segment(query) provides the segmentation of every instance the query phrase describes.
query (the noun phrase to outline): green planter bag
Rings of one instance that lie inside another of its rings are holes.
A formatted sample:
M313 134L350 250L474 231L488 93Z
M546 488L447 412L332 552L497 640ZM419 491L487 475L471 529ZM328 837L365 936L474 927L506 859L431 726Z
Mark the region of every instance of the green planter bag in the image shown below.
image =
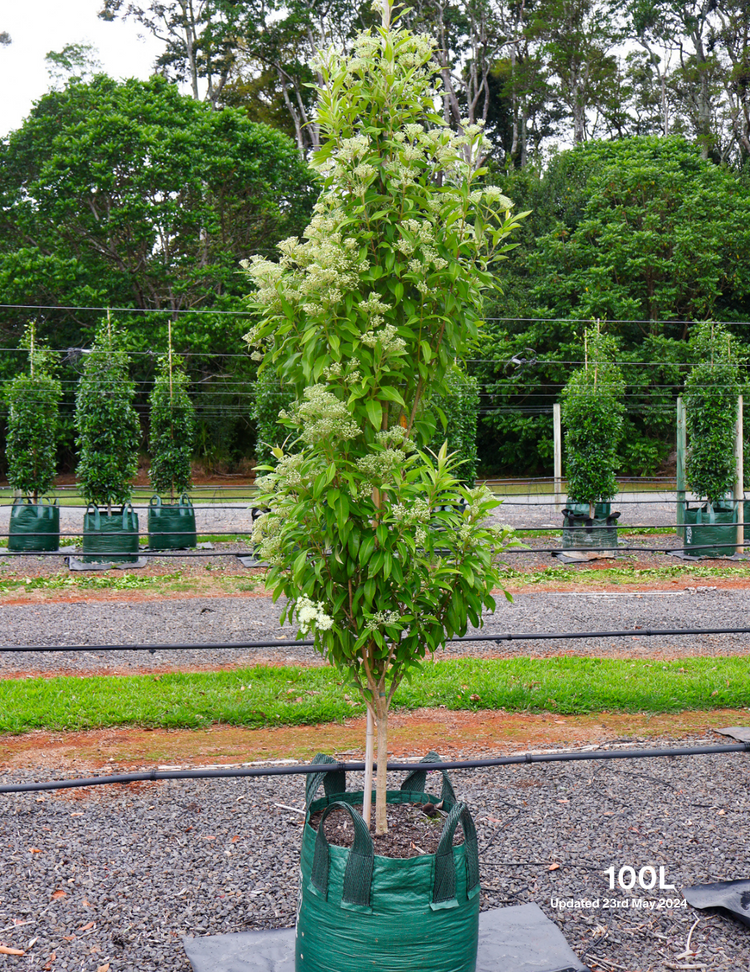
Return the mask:
M137 562L139 555L139 529L138 516L129 502L119 512L110 514L91 503L87 508L84 518L83 549L83 561L88 563L101 562Z
M160 497L156 495L151 498L148 511L148 529L149 547L154 550L163 550L195 547L197 543L195 516L193 505L187 494L183 493L178 502L174 504L163 504Z
M13 551L56 551L59 547L59 508L56 500L52 503L35 504L27 499L15 499L10 514L8 550Z
M693 556L711 557L732 557L736 551L738 514L734 504L708 504L699 508L686 508L684 513L685 531L685 550L689 551L694 547ZM726 543L730 546L719 546Z
M295 970L299 972L472 972L476 969L479 907L479 867L476 833L471 815L465 804L457 802L447 774L443 773L442 800L447 811L437 852L407 859L394 859L374 854L369 831L353 804L362 802L363 792L346 792L344 772L336 770L311 777L307 787L307 811L302 842L300 900L297 927ZM324 832L325 819L333 807L343 808L350 816L355 835L352 848L329 845ZM437 803L439 799L424 792L426 769L417 769L406 778L400 790L387 792L387 803ZM453 847L453 838L459 823L464 830L464 845ZM319 810L325 811L316 832L310 824L310 815ZM313 800L323 776L327 796ZM334 762L328 757L316 756L314 762ZM424 762L439 758L431 753Z
M570 504L563 511L564 518L562 540L563 549L598 548L605 550L616 549L618 545L617 528L616 524L621 514L619 512L611 513L611 506L609 502L595 504L595 518L589 517L589 504Z

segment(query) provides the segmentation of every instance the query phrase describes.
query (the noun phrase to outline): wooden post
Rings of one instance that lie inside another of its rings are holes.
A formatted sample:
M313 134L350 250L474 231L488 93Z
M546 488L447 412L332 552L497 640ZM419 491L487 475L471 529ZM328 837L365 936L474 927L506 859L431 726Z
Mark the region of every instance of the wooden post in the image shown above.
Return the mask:
M737 539L737 553L744 553L744 484L743 411L743 396L740 395L738 401L737 419L736 423L735 456L736 464L735 471L734 498L737 505L738 518Z
M561 513L562 470L562 446L561 423L561 406L558 402L553 405L553 428L554 450L554 473L555 513Z
M683 398L679 396L677 400L676 464L677 516L676 522L678 526L677 533L684 544L685 536L684 524L685 520L685 469L686 435L685 406Z

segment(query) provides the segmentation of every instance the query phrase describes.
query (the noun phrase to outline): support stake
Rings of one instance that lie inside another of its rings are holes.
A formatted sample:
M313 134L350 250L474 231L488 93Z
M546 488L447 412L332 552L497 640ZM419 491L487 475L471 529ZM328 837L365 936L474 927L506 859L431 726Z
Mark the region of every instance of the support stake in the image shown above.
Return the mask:
M685 530L683 525L685 521L685 492L686 488L685 473L686 431L686 421L685 404L683 399L680 395L677 399L677 425L676 448L676 484L677 496L676 523L680 525L677 530L677 534L684 545L685 539Z
M735 445L735 468L734 499L737 505L737 544L738 542L737 553L744 553L744 476L743 405L743 398L741 394L738 400Z
M363 802L363 818L368 830L370 826L372 795L373 763L373 756L374 748L373 744L374 732L373 716L369 705L367 711L366 731L365 764L365 772Z
M558 402L553 405L553 428L554 450L554 480L555 502L555 512L560 514L562 506L561 500L562 482L562 445L561 422L561 406Z

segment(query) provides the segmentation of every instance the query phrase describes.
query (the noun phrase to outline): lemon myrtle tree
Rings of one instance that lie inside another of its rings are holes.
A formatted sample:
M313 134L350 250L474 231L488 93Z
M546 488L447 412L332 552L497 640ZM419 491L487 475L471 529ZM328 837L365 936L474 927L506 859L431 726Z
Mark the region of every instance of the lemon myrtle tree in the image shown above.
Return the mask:
M266 369L295 391L296 400L283 416L290 433L273 469L259 481L259 503L270 511L256 523L255 541L271 566L266 583L289 600L282 616L296 617L301 634L313 633L317 649L355 683L377 728L376 832L386 833L387 712L400 682L416 673L422 661L471 624L478 625L500 579L495 557L509 534L486 523L496 502L486 488L463 488L445 445L436 455L424 450L442 417L425 400L440 392L454 363L468 350L480 329L483 291L492 284L490 262L502 256L518 220L500 189L486 184L486 171L477 165L486 147L481 128L467 125L460 135L449 130L438 113L439 79L431 40L390 23L387 7L383 26L358 34L351 57L329 52L321 59L317 114L323 142L313 161L324 185L304 238L283 241L277 263L257 256L247 264L260 320L246 338Z

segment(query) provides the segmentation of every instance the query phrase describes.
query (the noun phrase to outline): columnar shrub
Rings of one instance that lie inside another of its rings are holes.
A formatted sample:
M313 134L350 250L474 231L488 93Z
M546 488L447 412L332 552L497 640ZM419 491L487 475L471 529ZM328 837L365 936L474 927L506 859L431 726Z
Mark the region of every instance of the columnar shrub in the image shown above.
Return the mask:
M195 433L195 409L188 393L188 379L180 359L164 357L159 360L153 390L150 396L150 450L152 457L150 471L151 484L158 494L164 496L168 494L173 504L176 497L188 489L191 483L191 464Z
M612 338L600 333L599 327L586 331L586 365L572 375L562 393L562 419L565 429L566 467L568 482L568 497L572 502L589 504L592 518L596 502L610 500L617 492L617 452L623 429L624 401L625 386L621 372L614 360L616 345Z
M29 350L29 373L19 375L6 386L5 396L8 407L8 429L6 443L6 453L8 464L8 480L11 486L35 502L53 486L56 469L56 453L59 405L62 395L61 383L52 374L53 358L50 352L36 340L33 323L27 329L23 343Z
M113 505L125 504L132 496L132 480L137 473L140 426L133 404L135 385L129 377L127 355L118 345L120 334L109 322L104 322L97 332L93 346L85 356L82 373L77 391L75 420L79 460L76 473L85 502L107 507L110 514Z
M732 338L723 324L706 322L696 327L690 344L696 361L685 383L686 424L688 437L686 461L686 475L691 491L713 503L721 501L733 488L736 469L734 451L738 401L740 392L738 361L732 345Z
M316 115L324 142L313 163L323 177L323 190L303 239L282 242L279 263L256 257L248 265L261 321L247 337L266 368L294 390L296 403L282 417L291 430L285 450L276 449L276 469L259 481L259 500L272 511L258 521L254 539L271 565L267 579L275 595L289 598L285 614L298 619L301 634L313 633L316 647L356 685L377 725L377 832L387 831L385 811L388 710L397 686L448 639L481 622L482 607L495 605L491 592L501 579L494 559L507 535L485 523L496 502L487 490L460 487L444 445L436 457L414 451L431 440L438 423L426 400L446 391L446 376L475 339L482 311L482 291L493 282L489 262L507 249L507 237L517 224L510 203L475 164L485 149L481 128L468 126L460 137L449 130L436 110L441 92L431 39L386 25L358 35L350 58L330 51L318 66L322 79Z

